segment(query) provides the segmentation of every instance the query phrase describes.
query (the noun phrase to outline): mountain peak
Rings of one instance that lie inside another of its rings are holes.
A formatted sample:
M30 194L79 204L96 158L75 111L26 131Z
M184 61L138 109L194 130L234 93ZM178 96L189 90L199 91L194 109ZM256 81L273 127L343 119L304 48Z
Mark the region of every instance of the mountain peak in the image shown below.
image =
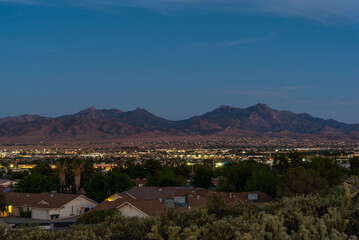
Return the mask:
M263 103L259 103L255 105L248 108L247 108L248 110L261 111L272 111L274 110L267 105Z
M94 112L97 110L93 107L95 106L90 106L92 107L86 108L84 109L79 112L80 113L84 113L91 112L89 113Z
M218 107L218 109L222 109L235 108L232 106L226 105L222 105Z
M268 108L266 109L270 108L269 109L271 108L267 105L263 103L258 103L252 107L263 108Z
M330 120L315 118L307 114L297 114L293 112L274 110L262 102L247 108L240 108L223 105L212 111L186 120L178 121L170 121L159 117L140 108L126 112L115 109L95 109L93 106L75 114L62 116L55 119L24 115L19 117L7 118L0 119L0 142L17 142L22 141L37 142L47 137L53 141L65 141L82 140L91 141L101 139L123 139L133 136L137 139L139 137L163 137L192 136L197 133L202 136L241 137L253 137L268 134L277 138L291 138L314 137L330 139L344 136L344 139L358 140L359 136L359 124L346 124ZM38 119L42 121L33 121Z

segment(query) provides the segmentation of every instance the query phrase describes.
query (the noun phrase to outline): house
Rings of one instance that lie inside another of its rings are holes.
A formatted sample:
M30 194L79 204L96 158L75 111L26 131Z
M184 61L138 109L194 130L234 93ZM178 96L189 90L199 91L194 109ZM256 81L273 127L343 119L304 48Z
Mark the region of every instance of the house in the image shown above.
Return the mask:
M194 188L170 187L134 187L129 190L121 193L116 193L111 196L94 208L94 210L102 210L114 208L118 209L123 216L136 216L143 217L157 215L161 214L166 208L171 209L192 209L205 206L207 200L207 196L210 191L206 189ZM228 202L240 201L261 202L268 202L272 200L271 197L259 191L252 192L228 193L223 192L219 193L223 195Z
M124 193L116 193L112 195L105 200L106 201L114 201L118 199L131 199L133 198L128 195Z
M136 185L141 187L145 185L146 183L146 179L132 179L130 180L136 184Z
M38 194L34 193L28 193L10 192L5 195L5 201L7 208L6 216L21 216L21 212L31 212L31 218L36 219L50 220L60 218L65 218L80 215L84 213L85 208L90 208L96 206L98 203L82 195L72 194L50 193L42 193Z
M133 199L125 198L127 199L119 198L114 201L105 201L96 206L93 210L101 210L114 209L112 208L118 209L118 210L121 214L122 215L128 217L144 217L155 216L160 214L165 211L165 209L164 204L157 200L141 200Z
M116 193L108 198L107 201L114 200L118 198L129 198L141 200L160 200L160 199L164 200L169 198L173 198L177 196L196 195L204 196L208 194L209 190L198 188L194 188L172 187L141 187L135 186L129 190L122 193Z

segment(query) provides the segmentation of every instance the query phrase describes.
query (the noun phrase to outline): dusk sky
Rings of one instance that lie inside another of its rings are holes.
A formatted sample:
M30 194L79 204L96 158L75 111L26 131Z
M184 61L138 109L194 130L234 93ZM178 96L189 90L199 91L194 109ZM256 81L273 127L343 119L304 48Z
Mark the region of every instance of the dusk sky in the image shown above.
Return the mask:
M140 107L167 119L178 120L205 113L223 104L238 107L247 107L260 102L280 110L291 110L297 113L306 112L317 117L330 118L350 123L359 123L359 0L116 0L0 0L0 117L27 113L52 116L74 113L91 106L100 109L117 108L123 110L130 110Z

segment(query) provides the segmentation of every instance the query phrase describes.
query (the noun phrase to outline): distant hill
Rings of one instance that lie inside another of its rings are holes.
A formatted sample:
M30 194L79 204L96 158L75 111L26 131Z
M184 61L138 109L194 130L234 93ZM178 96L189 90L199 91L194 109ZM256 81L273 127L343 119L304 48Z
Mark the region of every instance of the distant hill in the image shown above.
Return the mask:
M272 109L268 106L262 103L246 108L239 108L228 106L221 106L210 112L181 121L170 121L150 113L143 108L125 112L117 109L99 110L92 107L75 114L51 118L34 115L24 115L16 117L9 117L0 119L0 143L22 143L53 142L103 141L120 139L141 138L151 138L168 137L172 138L189 136L226 137L259 137L263 136L290 137L328 138L333 140L348 139L359 140L359 124L348 124L332 120L327 120L316 118L304 113L298 114L288 111L281 111Z
M12 121L26 123L24 122L29 122L37 120L42 120L49 119L48 117L44 117L37 115L33 115L25 114L20 116L10 117L0 118L0 124L4 123L5 122Z

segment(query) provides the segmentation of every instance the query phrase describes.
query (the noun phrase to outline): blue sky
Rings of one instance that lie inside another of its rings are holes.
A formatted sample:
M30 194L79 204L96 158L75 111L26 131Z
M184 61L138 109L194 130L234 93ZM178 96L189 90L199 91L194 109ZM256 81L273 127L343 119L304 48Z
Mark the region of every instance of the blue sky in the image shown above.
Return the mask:
M76 112L91 106L98 108L114 108L129 110L140 107L160 116L174 120L183 119L210 111L223 104L239 107L247 107L261 102L280 110L291 110L298 113L305 112L317 117L330 118L351 123L359 123L359 2L352 0L198 0L62 0L0 0L0 117L26 113L53 116Z

